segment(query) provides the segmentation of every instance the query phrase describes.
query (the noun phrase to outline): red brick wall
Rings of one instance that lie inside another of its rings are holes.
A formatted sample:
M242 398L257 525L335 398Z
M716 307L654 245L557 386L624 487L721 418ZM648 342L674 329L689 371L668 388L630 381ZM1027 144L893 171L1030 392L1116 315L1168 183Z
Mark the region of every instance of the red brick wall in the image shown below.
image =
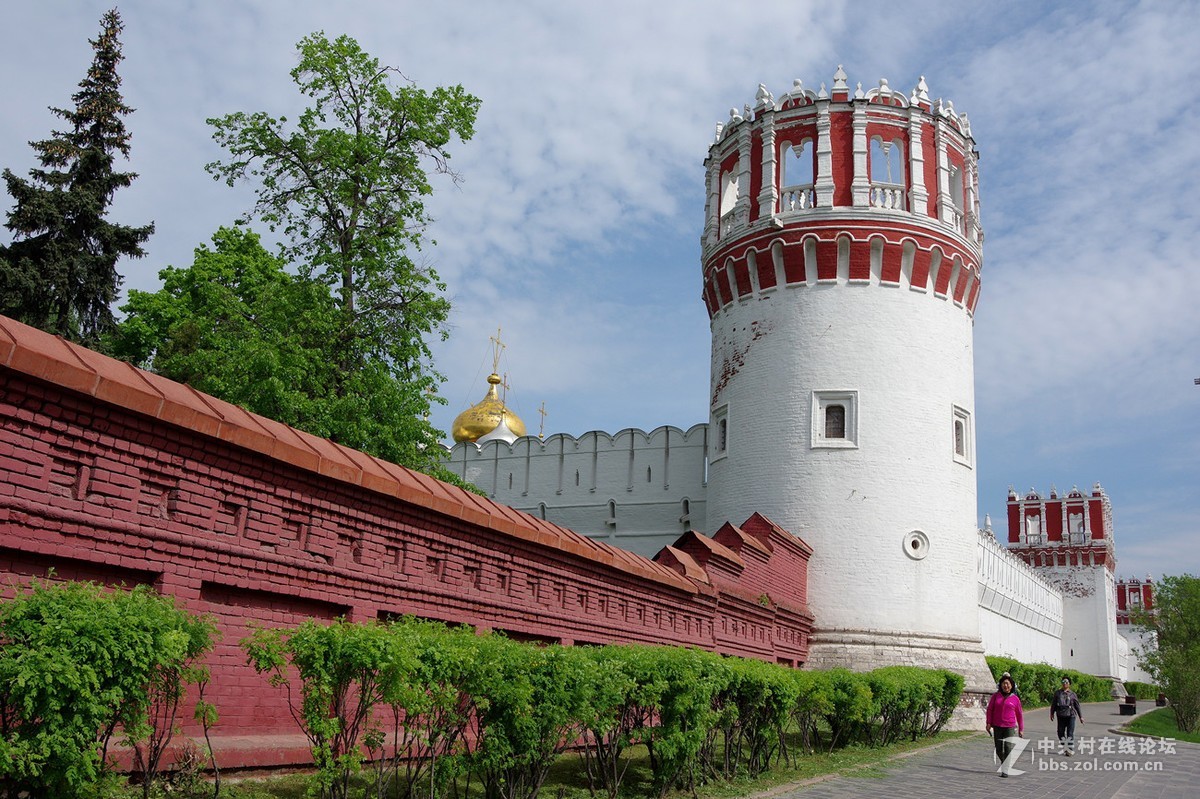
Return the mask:
M732 555L712 577L690 549L666 549L657 561L647 560L434 480L242 411L233 406L0 317L0 591L9 596L32 576L94 580L112 585L146 583L176 597L190 610L214 614L223 636L211 658L213 697L222 716L218 732L230 747L240 735L277 743L246 747L228 766L290 761L304 748L278 744L297 731L281 695L248 667L237 645L250 623L291 626L307 618L368 620L403 614L508 631L515 637L571 643L638 642L687 645L794 664L805 661L812 622L806 603L807 545L758 516L746 522L745 542L730 533L721 547Z

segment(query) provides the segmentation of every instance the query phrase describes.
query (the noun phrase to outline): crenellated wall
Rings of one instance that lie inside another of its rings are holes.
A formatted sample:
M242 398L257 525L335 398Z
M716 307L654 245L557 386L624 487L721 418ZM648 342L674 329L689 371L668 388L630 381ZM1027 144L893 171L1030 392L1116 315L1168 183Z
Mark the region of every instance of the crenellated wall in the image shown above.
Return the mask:
M265 419L188 388L0 317L0 593L10 594L32 577L93 580L112 585L148 584L178 598L188 610L213 614L223 635L211 658L213 697L221 715L216 744L224 767L301 762L307 750L284 706L284 695L251 671L237 645L250 624L292 625L306 618L368 620L404 614L504 631L519 639L573 643L636 642L683 645L797 665L805 662L812 619L806 604L808 546L757 514L723 537L720 572L705 558L704 537L688 538L657 563L422 475Z
M707 424L697 424L686 430L667 425L648 432L628 427L614 435L592 431L578 438L560 433L541 440L529 435L509 444L495 439L478 446L468 442L454 444L447 457L447 466L458 475L487 491L491 498L529 514L648 557L690 530L707 531L706 504L706 470Z
M990 530L979 530L978 559L980 629L985 651L989 655L1007 656L1031 663L1045 663L1055 666L1062 666L1063 600L1062 592L998 541Z

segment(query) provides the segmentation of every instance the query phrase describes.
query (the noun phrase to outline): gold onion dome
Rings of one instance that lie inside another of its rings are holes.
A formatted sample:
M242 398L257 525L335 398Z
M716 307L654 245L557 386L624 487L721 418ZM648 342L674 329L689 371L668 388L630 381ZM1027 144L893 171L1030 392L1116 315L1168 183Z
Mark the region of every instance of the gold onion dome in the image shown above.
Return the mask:
M515 437L522 437L526 435L525 425L519 417L506 407L498 395L496 387L502 383L502 378L494 372L487 377L489 388L484 398L477 404L461 412L454 420L452 428L452 436L455 442L474 442L505 425Z

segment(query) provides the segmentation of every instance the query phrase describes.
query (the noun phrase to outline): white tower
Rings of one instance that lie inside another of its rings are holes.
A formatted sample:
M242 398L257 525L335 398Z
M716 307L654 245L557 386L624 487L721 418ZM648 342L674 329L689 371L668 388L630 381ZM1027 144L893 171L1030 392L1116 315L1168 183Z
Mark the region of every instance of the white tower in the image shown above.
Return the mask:
M737 520L757 511L803 538L815 548L809 570L809 603L816 619L809 664L819 667L842 665L861 670L897 663L950 668L965 675L969 692L994 691L979 642L972 314L979 295L982 235L978 217L976 153L967 118L942 101L931 103L923 78L909 96L890 90L885 80L869 91L851 91L839 66L831 91L805 89L800 82L778 100L761 85L754 104L719 127L706 161L708 189L702 247L704 298L711 318L712 352L708 518Z

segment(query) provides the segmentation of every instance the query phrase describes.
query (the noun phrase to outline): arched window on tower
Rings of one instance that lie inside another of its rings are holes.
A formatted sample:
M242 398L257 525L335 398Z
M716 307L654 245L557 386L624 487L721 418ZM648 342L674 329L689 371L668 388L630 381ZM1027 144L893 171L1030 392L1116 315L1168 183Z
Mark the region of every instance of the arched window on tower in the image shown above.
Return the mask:
M1075 544L1083 544L1085 539L1084 519L1082 511L1074 511L1068 513L1068 528L1070 536L1070 543Z
M1041 518L1039 513L1025 516L1025 522L1026 544L1039 545L1043 543L1042 538Z
M796 144L784 143L781 148L781 172L780 213L807 209L815 206L814 173L814 155L811 139L806 139Z
M719 211L721 236L727 234L732 224L732 213L739 197L739 191L737 175L731 171L722 174L720 184L720 206Z
M608 505L608 517L605 521L606 526L612 528L615 532L616 522L616 504L615 500L609 500Z
M903 143L899 137L885 142L881 136L871 138L869 167L870 183L870 202L873 207L901 210L906 209L905 196L905 173L903 167Z
M949 170L949 197L953 212L953 221L956 229L962 230L964 219L964 199L965 191L963 170L960 166L951 164Z
M846 436L846 410L844 405L838 404L830 404L825 407L825 439L844 439Z
M690 509L690 503L689 499L685 498L681 502L681 516L679 517L679 521L682 525L682 529L686 532L691 530Z

